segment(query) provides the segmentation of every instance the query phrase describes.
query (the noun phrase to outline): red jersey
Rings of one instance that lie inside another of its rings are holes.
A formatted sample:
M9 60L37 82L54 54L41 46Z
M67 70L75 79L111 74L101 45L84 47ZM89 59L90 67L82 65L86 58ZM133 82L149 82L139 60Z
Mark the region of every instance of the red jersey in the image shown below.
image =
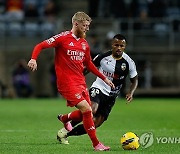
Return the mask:
M87 69L104 80L105 76L101 74L91 61L90 51L89 46L87 42L84 38L77 38L71 31L67 31L56 35L38 44L34 49L32 55L32 59L37 59L38 56L41 50L47 48L54 47L55 49L55 67L57 78L57 84L59 91L66 89L71 89L71 87L74 87L80 85L85 85L85 78L83 74L83 72L86 65Z

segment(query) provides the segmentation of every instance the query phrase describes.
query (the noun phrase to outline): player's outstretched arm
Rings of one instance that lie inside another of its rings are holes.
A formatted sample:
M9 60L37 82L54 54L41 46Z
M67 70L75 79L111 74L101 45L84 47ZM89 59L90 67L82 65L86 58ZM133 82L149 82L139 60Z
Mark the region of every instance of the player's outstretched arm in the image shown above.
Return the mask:
M129 103L130 102L133 100L133 96L138 84L138 76L134 76L136 77L130 79L131 83L129 92L126 94L126 99Z
M33 71L37 70L37 63L35 59L31 59L28 63L27 66Z
M28 63L27 66L33 71L37 70L37 64L36 60L38 57L38 56L42 50L43 49L54 47L55 47L55 39L53 42L51 41L52 42L48 41L53 39L48 39L50 40L46 40L36 45L33 50L32 54L31 59Z
M115 87L113 83L112 84L112 80L111 82L107 77L106 79L105 77L104 82L109 85L112 89L115 89Z
M112 88L115 89L115 87L113 83L111 82L113 81L111 81L107 78L100 72L98 70L94 64L93 65L92 61L89 61L88 66L87 64L87 69L100 78L108 85Z

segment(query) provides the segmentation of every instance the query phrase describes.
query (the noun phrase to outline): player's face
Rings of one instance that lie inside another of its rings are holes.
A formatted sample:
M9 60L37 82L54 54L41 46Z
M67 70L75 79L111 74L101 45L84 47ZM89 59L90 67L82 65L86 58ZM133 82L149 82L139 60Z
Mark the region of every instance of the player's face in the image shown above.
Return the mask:
M84 21L80 22L77 22L76 27L77 27L76 32L77 30L77 37L84 38L86 37L86 32L89 31L89 27L90 23L89 21Z
M119 58L121 57L125 49L126 45L126 41L124 39L122 40L114 39L112 42L112 53L114 57Z

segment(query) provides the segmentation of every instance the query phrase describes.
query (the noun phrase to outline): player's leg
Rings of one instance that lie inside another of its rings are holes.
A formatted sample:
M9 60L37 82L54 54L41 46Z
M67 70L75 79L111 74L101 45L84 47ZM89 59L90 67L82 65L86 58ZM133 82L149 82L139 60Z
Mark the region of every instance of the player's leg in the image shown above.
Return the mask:
M111 149L109 148L111 147L107 147L100 143L96 136L96 131L95 126L93 120L91 105L89 104L91 104L89 96L88 91L84 90L81 94L78 95L77 99L73 97L77 95L72 95L70 96L71 100L72 100L72 96L75 101L73 101L69 102L70 105L75 103L73 102L75 102L76 104L75 107L79 109L79 112L76 112L74 115L76 116L71 116L73 115L72 113L70 114L61 116L61 121L64 123L66 123L71 120L80 120L75 118L81 118L82 116L83 124L83 125L93 144L94 150L101 150L103 151ZM76 103L76 102L80 100L78 99L82 99L81 100L79 103Z
M57 119L58 118L64 125L64 127L67 131L71 131L73 128L70 122L70 120L74 120L73 121L78 123L82 121L82 114L80 110L76 110L68 114L62 115L63 114L58 115Z
M83 124L80 124L75 127L70 131L65 134L67 136L65 137L74 136L78 136L86 134L86 130L84 128ZM98 116L93 118L95 126L95 128L100 127L104 121L104 117L101 115Z
M91 107L89 103L86 101L84 100L82 101L75 106L81 111L82 115L83 123L83 125L93 144L94 150L99 150L103 151L108 150L111 148L109 147L104 146L102 143L100 143L96 136L96 131L94 123L92 117L92 112ZM69 116L67 116L64 120L66 119L66 121L69 120L74 120L69 118L71 117ZM63 118L63 117L62 115L62 120Z
M70 131L72 130L68 130L67 125L69 122L71 125L70 121L73 121L73 125L74 124L78 123L77 124L82 121L83 117L82 111L83 112L90 110L91 113L91 107L89 110L89 104L84 100L83 100L75 106L80 109L78 110L76 110L68 114L62 115L63 114L58 115L58 119L64 124L64 128L63 128L58 131L57 138L58 139L60 143L65 144L69 144L68 140L67 139L67 134L69 131L72 132ZM86 134L86 130L85 130L83 125L82 125L85 132ZM81 106L82 103L82 108Z
M101 98L101 93L99 89L97 88L90 88L89 92L91 100L91 106L93 115L95 114L98 108ZM73 127L80 123L82 120L83 119L76 119L76 121L72 120L71 123L71 124ZM88 99L89 103L90 102L89 97L87 98L87 95L86 93L86 92L84 93L86 96L84 96ZM82 133L80 132L81 133L79 134L84 134L84 131L81 127L80 131L81 131L82 129ZM67 121L68 119L68 114L66 117ZM75 130L75 134L78 135L76 131ZM72 113L71 114L72 116Z
M66 139L70 136L78 136L83 135L87 133L83 125L84 124L79 124L81 125L78 125L72 129L72 130L68 132L65 128L63 128L58 131L58 134L57 139L61 142L59 143L65 144L69 144L68 139ZM98 116L93 118L95 126L95 128L100 127L103 123L105 120L103 119L105 119L102 115L98 115Z
M81 124L77 126L76 126L78 123L74 121L71 122L71 123L74 128L70 131L67 133L67 137L70 136L78 136L86 134L86 130L84 128L83 124ZM93 115L95 114L98 108L99 104L96 102L91 102L92 111ZM99 120L98 120L96 125L96 120L95 121L96 117L93 117L94 122L95 126L95 129L97 124L98 126L99 124ZM99 117L97 118L99 119ZM75 126L77 127L74 127Z
M97 88L93 88L95 87L91 88L90 87L89 93L91 101L92 112L94 116L96 114L99 104L101 100L101 91ZM63 129L59 130L59 133L61 133L60 136L65 137L66 137L66 141L67 140L67 136L77 136L81 135L86 134L86 130L85 130L83 125L79 125L75 127L74 127L77 123L78 125L78 122L72 121L71 123L74 128L73 128L71 132L70 130L67 134L67 131L62 128Z

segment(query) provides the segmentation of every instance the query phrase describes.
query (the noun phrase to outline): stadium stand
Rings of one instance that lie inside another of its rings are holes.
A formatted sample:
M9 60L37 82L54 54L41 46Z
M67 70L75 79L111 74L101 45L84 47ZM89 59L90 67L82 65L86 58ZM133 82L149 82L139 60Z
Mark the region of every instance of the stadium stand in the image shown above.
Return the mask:
M137 67L139 74L139 87L137 90L136 95L140 96L143 95L161 95L165 96L170 95L180 95L180 74L177 72L180 72L180 43L179 45L180 37L180 2L177 0L171 0L163 1L159 0L147 1L124 1L125 8L123 14L124 16L115 14L111 10L111 8L106 8L106 13L102 13L105 3L106 5L107 0L99 0L99 6L96 17L93 17L93 21L88 36L89 37L95 34L100 44L99 45L103 52L108 49L108 43L110 40L112 35L116 33L121 33L127 37L128 46L127 49L128 54L136 61ZM11 75L11 69L14 62L21 58L29 59L32 50L35 44L65 29L69 29L70 23L69 16L71 16L77 11L82 11L89 12L89 0L71 0L53 1L59 9L61 10L55 13L58 15L48 20L44 15L44 11L48 0L39 1L33 0L38 9L38 17L31 20L24 18L18 21L10 21L6 19L5 12L1 12L0 17L0 55L5 58L5 64L0 65L0 79L9 86L12 86ZM45 65L34 75L32 75L33 85L36 90L34 95L52 96L52 93L47 89L51 87L48 82L49 78L49 71L50 64L47 64L43 61L52 61L53 57L53 52L44 52L40 58L39 65ZM93 75L88 75L88 86L94 79ZM155 8L160 5L163 6L158 13ZM42 76L44 76L42 80L36 79ZM25 2L26 6L30 2L26 0ZM1 6L4 3L0 3Z

